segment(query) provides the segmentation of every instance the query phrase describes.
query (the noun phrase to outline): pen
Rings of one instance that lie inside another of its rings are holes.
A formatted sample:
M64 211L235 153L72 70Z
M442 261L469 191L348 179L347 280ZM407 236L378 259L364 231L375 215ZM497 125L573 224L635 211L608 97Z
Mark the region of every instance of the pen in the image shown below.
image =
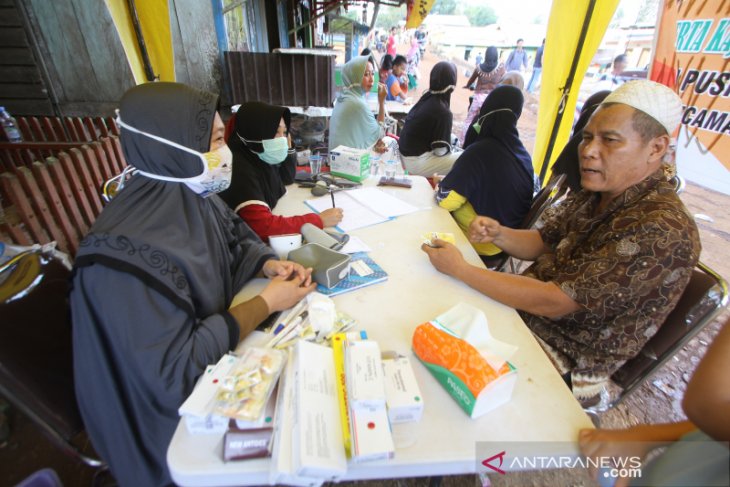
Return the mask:
M330 185L330 193L332 201L332 207L335 208L335 204L334 193L333 189Z

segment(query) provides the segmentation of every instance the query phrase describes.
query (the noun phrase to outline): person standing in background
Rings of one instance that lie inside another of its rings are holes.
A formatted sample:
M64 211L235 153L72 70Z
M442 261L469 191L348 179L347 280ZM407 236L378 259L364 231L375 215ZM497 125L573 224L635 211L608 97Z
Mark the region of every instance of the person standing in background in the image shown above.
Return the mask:
M528 65L527 54L523 47L523 39L517 39L516 48L510 54L506 62L506 71L517 71L522 72L526 71Z
M395 37L397 29L394 25L390 30L390 34L388 38L387 45L387 54L390 54L394 59L396 55L396 41Z
M602 90L608 90L612 91L625 82L625 79L621 76L627 65L627 56L624 54L620 54L613 59L613 68L611 73L604 73L599 79L598 88Z
M544 38L541 45L537 50L533 64L533 70L529 81L527 87L527 91L532 94L536 88L539 84L541 75L542 67L542 59L544 48L545 42Z

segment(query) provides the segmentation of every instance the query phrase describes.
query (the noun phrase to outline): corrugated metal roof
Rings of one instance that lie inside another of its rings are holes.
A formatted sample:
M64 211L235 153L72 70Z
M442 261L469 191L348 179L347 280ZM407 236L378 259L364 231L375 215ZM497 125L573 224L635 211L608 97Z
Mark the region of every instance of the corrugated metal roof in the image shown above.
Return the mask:
M333 106L334 92L334 57L308 54L258 53L226 51L224 55L232 93L232 105L251 101L260 101L281 106L314 106L329 107Z

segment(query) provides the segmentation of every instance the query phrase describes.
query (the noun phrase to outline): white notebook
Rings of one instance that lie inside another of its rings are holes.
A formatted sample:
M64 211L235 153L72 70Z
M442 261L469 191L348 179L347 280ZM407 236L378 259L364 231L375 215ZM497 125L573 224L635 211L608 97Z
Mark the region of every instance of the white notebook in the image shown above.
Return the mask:
M396 217L418 211L418 208L376 188L362 188L351 190L334 192L335 206L342 209L344 214L343 219L336 227L345 232L384 222ZM332 207L332 199L328 195L318 198L304 201L310 208L319 213Z

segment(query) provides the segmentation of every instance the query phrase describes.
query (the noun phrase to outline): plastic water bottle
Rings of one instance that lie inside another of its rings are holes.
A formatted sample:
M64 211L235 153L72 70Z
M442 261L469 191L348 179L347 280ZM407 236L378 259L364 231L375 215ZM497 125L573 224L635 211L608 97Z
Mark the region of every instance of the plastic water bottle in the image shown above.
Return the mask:
M397 161L393 159L389 159L386 163L385 170L385 175L387 179L392 179L395 177L397 170Z
M22 137L18 129L16 121L13 117L11 117L4 107L0 107L0 120L5 136L9 142L22 142Z
M380 172L381 157L378 155L372 155L370 158L370 172L372 176L378 176Z

